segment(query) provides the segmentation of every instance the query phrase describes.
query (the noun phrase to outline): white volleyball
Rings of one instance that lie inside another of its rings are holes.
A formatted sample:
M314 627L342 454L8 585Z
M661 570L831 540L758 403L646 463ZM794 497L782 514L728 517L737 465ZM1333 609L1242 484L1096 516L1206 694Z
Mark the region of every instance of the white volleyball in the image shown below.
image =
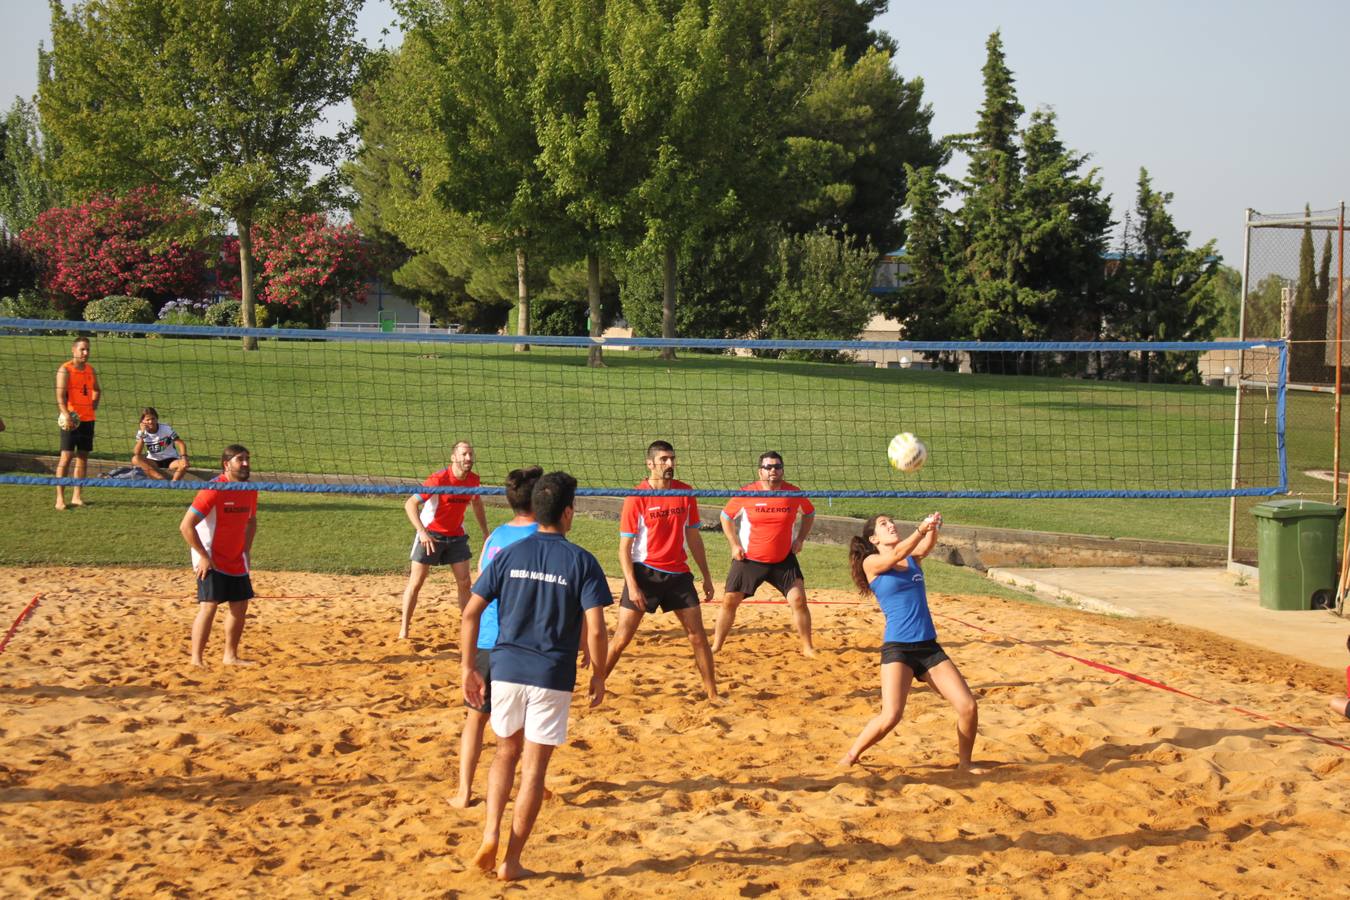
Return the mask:
M917 471L925 464L927 457L927 448L913 433L905 432L894 436L890 442L887 453L890 464L897 470L908 473Z

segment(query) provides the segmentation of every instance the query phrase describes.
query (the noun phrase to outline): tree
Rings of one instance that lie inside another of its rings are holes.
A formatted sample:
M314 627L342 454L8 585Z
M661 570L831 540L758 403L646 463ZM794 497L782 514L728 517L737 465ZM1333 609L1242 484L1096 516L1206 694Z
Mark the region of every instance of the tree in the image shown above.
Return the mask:
M288 321L306 328L324 328L338 306L366 301L366 281L373 268L372 252L355 226L350 224L333 224L325 214L300 214L292 212L256 226L251 241L260 269L255 285L258 300L269 307L271 321ZM241 242L236 237L226 240L222 255L226 263L236 265ZM221 284L236 299L242 292L238 278L224 278Z
M529 292L518 290L517 249L523 256L526 246L513 247L508 238L493 239L493 232L468 214L449 207L441 193L451 167L449 141L441 129L439 106L426 100L439 94L444 83L435 57L420 27L413 27L397 51L376 55L371 77L354 98L361 144L356 157L346 168L358 197L352 220L382 246L387 277L438 321L459 323L471 331L495 331L506 321L508 307L519 299L529 320ZM532 276L528 286L536 287L541 279Z
M904 239L897 215L908 190L905 167L940 167L949 158L945 148L931 136L932 108L924 104L922 79L905 80L896 73L891 53L869 47L860 58L850 60L843 47L822 53L805 75L809 79L800 101L788 105L785 123L789 156L781 195L795 200L792 208L785 210L788 229L802 234L821 226L846 231L882 250L895 247Z
M411 26L410 35L421 42L432 65L428 90L434 99L432 125L444 164L435 171L434 194L446 211L467 219L478 231L486 251L507 247L516 260L517 333L530 333L530 285L537 280L530 271L545 271L550 251L567 239L562 213L541 165L538 115L540 68L556 40L545 19L552 5L523 0L465 0L447 3L430 0L408 0L398 5ZM464 235L464 225L450 225Z
M774 287L768 303L765 325L758 336L778 340L854 340L860 334L875 311L875 303L870 293L873 253L871 248L845 234L836 236L822 229L807 235L784 235L779 241L773 274ZM830 358L835 354L811 352L809 356Z
M21 241L18 236L0 229L0 299L18 296L22 292L31 291L38 284L38 264L31 251Z
M904 208L908 211L907 239L904 249L903 262L908 271L900 278L895 291L879 298L878 311L900 322L905 338L915 340L952 340L954 334L951 284L953 268L952 214L942 206L950 193L950 184L931 166L916 168L906 165L906 179L909 189ZM927 354L931 360L941 354Z
M269 211L328 194L335 184L332 174L312 183L312 171L332 168L347 152L349 131L327 136L317 132L326 109L350 97L365 50L354 31L361 0L98 0L64 9L60 0L52 0L52 77L38 92L43 121L61 141L58 175L76 191L158 184L170 193L191 198L234 222L240 236L240 270L244 326L254 326L254 265L251 238L254 225ZM245 349L256 349L256 339L244 338Z
M684 337L730 339L753 333L763 324L772 281L772 271L779 235L747 215L737 222L718 228L680 250L676 279L681 293L675 312L675 332ZM645 242L627 252L621 272L622 311L637 334L660 334L664 317L663 288L663 250Z
M1037 109L1022 137L1024 167L1017 198L1018 249L1017 280L1039 300L1035 315L1038 335L1065 340L1096 340L1100 334L1105 302L1103 258L1108 246L1108 231L1113 224L1109 196L1103 196L1101 182L1095 169L1082 171L1089 157L1069 151L1059 139L1054 111ZM1081 361L1081 354L1070 358Z
M1202 305L1214 310L1217 316L1214 327L1214 337L1237 337L1239 333L1239 320L1242 310L1242 275L1236 268L1220 264L1203 293ZM1249 316L1249 333L1261 334L1259 331L1252 331L1251 324L1254 319Z
M61 193L49 177L50 162L48 148L43 139L35 104L17 97L13 104L0 122L0 228L15 236L35 224L38 215L60 203Z
M661 254L662 288L661 337L676 337L676 288L679 251L700 242L705 234L734 222L741 208L741 196L751 191L756 177L763 177L767 127L764 82L758 61L757 38L764 25L751 4L742 0L685 0L677 5L636 0L609 5L616 52L607 70L622 128L630 145L647 161L630 196L643 240ZM674 359L674 349L664 348L661 358ZM649 255L633 254L629 261L645 260Z
M1180 341L1203 340L1212 336L1222 311L1213 307L1208 286L1220 262L1212 240L1197 248L1189 248L1189 232L1178 229L1167 209L1173 194L1154 191L1148 171L1141 168L1134 214L1127 223L1120 267L1115 278L1114 307L1107 323L1112 337L1126 341ZM1135 377L1140 381L1195 381L1198 376L1195 354L1171 354L1148 351L1138 354Z
M1015 340L1040 337L1048 296L1019 284L1017 263L1021 250L1018 208L1022 164L1016 138L1023 107L1017 100L1012 73L1006 64L1000 32L994 32L987 41L987 57L983 72L985 95L976 132L954 139L970 156L967 176L962 185L965 199L956 221L961 264L955 275L953 289L956 318L965 335L976 340ZM984 361L977 356L974 362L979 367Z
M112 295L134 296L149 300L157 306L178 297L195 298L203 296L205 255L191 243L173 236L193 231L199 214L188 202L166 197L154 187L143 187L122 196L102 193L79 205L48 210L23 235L23 241L40 262L41 283L57 309L77 314L88 302Z
M1248 291L1245 302L1245 319L1243 332L1240 336L1246 339L1275 338L1282 337L1281 326L1283 299L1288 284L1284 278L1272 272L1262 277L1252 289Z
M644 176L643 144L639 136L625 131L608 67L619 54L616 37L621 33L613 17L622 13L607 9L604 0L559 0L541 6L540 30L550 39L539 51L538 72L530 107L540 148L538 164L571 232L576 235L587 266L587 295L591 338L599 337L604 327L600 285L600 255L617 251L636 230L628 198ZM589 349L588 365L603 366L603 355L598 342Z

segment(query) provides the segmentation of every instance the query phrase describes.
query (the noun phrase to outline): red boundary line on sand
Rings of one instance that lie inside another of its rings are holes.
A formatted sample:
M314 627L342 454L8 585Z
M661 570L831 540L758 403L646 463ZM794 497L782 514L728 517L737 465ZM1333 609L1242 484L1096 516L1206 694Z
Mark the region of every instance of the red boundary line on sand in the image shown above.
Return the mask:
M807 605L864 605L864 601L834 601L808 600ZM743 606L747 604L756 605L787 605L787 600L756 600L746 599L741 602ZM702 601L705 605L720 605L722 601L720 600Z
M1030 646L1069 660L1152 687L1235 712L1247 717L1271 723L1281 728L1293 731L1320 743L1350 752L1350 746L1320 736L1300 727L1285 723L1263 714L1203 697L1149 678L1106 664L1029 642L1013 636L999 633L948 615L935 613L935 616L955 622L980 632L1006 638L1020 644Z
M3 639L0 639L0 652L3 652L10 641L24 621L31 615L38 605L44 594L38 593L32 599L12 624Z

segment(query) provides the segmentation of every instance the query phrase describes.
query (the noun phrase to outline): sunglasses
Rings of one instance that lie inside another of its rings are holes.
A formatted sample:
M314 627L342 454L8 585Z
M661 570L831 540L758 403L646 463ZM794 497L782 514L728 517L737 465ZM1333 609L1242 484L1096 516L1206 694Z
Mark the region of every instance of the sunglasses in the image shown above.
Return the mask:
M767 470L780 470L784 469L784 464L780 463L775 464L765 464L761 465L761 468Z

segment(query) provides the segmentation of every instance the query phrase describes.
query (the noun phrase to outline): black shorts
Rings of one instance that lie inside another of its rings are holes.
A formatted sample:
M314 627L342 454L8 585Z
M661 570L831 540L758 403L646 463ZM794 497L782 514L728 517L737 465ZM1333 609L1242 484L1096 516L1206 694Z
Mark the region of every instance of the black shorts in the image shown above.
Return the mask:
M915 678L921 678L929 671L949 658L939 643L935 640L911 643L887 642L881 646L881 661L883 665L897 662L907 666L913 671Z
M95 421L82 421L74 430L60 430L60 451L65 452L77 452L88 453L92 451L95 431Z
M491 662L492 650L477 648L475 656L475 669L482 678L484 683L484 699L481 707L474 706L466 699L463 705L467 708L472 709L485 715L491 715Z
M205 579L197 579L197 599L199 603L215 603L249 601L255 596L249 575L231 575L210 569Z
M179 457L172 457L165 459L149 459L148 461L159 469L164 470L169 469L172 465L178 461Z
M700 603L691 572L671 573L655 569L640 563L634 563L635 578L647 599L647 612L672 612L682 609L697 607ZM637 610L630 598L626 581L619 603L622 608Z
M740 593L751 597L759 586L767 581L776 588L785 596L798 580L803 579L803 575L795 554L790 553L785 559L777 563L766 563L745 559L731 561L725 586L726 593Z
M434 540L434 550L428 554L424 549L420 541L415 534L411 552L412 561L431 566L460 563L468 561L471 556L467 535L449 536L430 531L428 532Z

